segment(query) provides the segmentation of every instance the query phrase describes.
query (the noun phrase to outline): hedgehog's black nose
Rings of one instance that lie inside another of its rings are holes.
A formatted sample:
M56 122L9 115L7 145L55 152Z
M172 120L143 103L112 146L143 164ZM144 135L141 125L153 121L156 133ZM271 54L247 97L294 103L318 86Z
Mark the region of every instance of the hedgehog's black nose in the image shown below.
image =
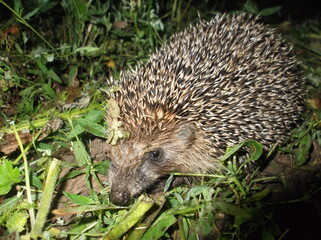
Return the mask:
M127 192L119 189L114 190L112 187L110 194L110 199L113 204L121 206L125 206L129 204L130 198L130 193Z

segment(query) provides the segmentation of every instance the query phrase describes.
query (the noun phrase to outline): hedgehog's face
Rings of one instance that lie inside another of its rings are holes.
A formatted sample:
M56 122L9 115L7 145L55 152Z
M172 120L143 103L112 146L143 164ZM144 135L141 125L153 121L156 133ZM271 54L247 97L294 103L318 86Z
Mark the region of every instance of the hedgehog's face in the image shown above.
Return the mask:
M110 198L113 203L119 205L127 205L131 198L143 192L157 192L163 190L163 184L166 180L171 172L195 172L199 166L195 166L200 163L191 158L195 157L191 153L198 142L197 137L197 130L193 127L187 126L183 126L166 132L159 132L152 136L136 136L133 138L124 140L120 142L115 146L111 146L110 151L111 166L109 172L109 181L111 189Z

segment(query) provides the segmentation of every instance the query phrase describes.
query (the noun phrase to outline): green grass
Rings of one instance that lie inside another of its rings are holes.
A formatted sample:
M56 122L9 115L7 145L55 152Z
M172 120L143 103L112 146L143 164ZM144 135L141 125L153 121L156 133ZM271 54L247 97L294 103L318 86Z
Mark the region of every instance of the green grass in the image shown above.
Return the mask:
M249 141L228 149L222 160L223 173L197 175L201 180L198 185L177 187L158 197L141 196L128 208L114 206L108 200L108 187L104 177L108 168L108 161L94 162L89 151L89 143L97 137L106 139L111 138L111 133L107 131L106 110L110 107L106 100L116 89L108 84L106 79L119 79L120 72L134 67L139 63L146 60L150 52L155 50L173 33L196 21L199 15L208 20L218 11L224 10L223 2L211 5L209 1L198 2L181 0L169 1L109 1L105 2L76 0L72 1L35 1L27 6L16 0L9 5L0 0L0 10L7 12L8 17L0 17L0 194L0 236L27 239L35 238L46 239L117 239L125 236L129 239L195 239L199 236L215 236L219 239L246 239L258 237L265 240L279 239L287 233L275 220L269 205L281 205L285 202L270 202L266 199L270 192L265 187L267 181L274 181L278 176L268 178L260 175L258 170L248 175L244 166L237 166L237 151L244 147L252 149L247 162L253 162L266 157L259 142ZM309 153L315 144L321 145L320 120L321 116L320 104L321 80L320 47L321 25L319 21L308 21L293 27L285 33L286 37L296 45L307 81L309 107L306 113L306 121L293 134L281 150L294 156L296 169L309 164ZM280 10L279 6L261 9L253 2L248 2L237 9L264 16L271 16ZM292 199L288 202L299 202L310 201L319 206L312 198L319 193L317 187L304 196ZM61 193L61 184L72 185L80 182L84 190L78 192L71 188Z

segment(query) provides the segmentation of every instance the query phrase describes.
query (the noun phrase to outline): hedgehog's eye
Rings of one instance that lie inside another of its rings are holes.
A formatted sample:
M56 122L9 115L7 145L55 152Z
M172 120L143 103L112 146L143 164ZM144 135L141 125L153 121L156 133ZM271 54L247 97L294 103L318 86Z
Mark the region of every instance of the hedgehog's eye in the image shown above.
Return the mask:
M148 152L148 158L151 160L157 160L161 158L162 154L162 150L158 149L159 150L156 150Z

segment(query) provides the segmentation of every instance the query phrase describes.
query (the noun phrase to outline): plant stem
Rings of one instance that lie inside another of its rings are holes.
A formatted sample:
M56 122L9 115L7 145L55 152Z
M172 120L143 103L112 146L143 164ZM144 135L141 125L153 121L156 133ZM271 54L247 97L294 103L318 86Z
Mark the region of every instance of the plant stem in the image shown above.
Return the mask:
M31 191L29 173L28 162L27 160L26 153L25 151L18 132L14 124L13 123L12 127L14 134L18 142L21 152L24 162L25 179L27 198L29 204L30 202L31 206L33 203L31 195ZM29 210L30 220L32 229L35 223L35 213L33 205Z
M74 109L70 111L59 113L55 110L51 111L52 110L48 110L46 113L47 116L43 117L41 117L31 122L24 121L16 126L18 132L24 129L30 129L44 126L51 118L50 116L56 116L64 120L80 115L89 111L92 109L97 108L97 105L92 105L88 107L83 109ZM0 133L9 133L11 129L7 129L3 128L4 129L0 129Z
M42 197L40 202L38 206L38 211L35 224L33 228L31 233L31 237L36 238L41 236L43 227L46 221L46 219L50 209L52 198L53 200L53 195L58 177L60 172L59 162L61 162L59 160L54 158L50 164L47 176L45 183Z
M140 220L142 219L145 214L155 203L153 200L147 197L141 197L133 206L127 213L120 222L111 229L111 231L106 234L103 238L103 240L117 239L124 235L126 232Z

